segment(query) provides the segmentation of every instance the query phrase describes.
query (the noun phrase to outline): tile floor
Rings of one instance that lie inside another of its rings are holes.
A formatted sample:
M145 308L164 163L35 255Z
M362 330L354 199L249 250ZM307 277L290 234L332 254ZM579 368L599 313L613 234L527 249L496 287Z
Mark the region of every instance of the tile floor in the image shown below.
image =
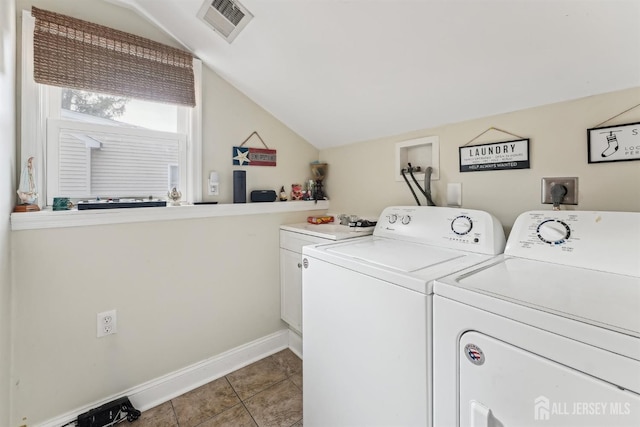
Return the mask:
M142 413L141 417L130 426L134 427L294 427L303 426L302 415L302 361L290 350L286 349L238 370L158 406Z

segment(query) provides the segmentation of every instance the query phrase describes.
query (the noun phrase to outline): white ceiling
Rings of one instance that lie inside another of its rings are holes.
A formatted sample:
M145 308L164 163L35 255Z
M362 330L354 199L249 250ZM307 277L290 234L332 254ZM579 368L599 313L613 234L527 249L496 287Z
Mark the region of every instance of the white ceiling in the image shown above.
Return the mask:
M323 148L383 137L465 120L632 87L640 85L640 1L636 0L448 0L239 0L255 17L230 45L195 16L205 0L110 0L132 7L163 28L222 77L316 147Z

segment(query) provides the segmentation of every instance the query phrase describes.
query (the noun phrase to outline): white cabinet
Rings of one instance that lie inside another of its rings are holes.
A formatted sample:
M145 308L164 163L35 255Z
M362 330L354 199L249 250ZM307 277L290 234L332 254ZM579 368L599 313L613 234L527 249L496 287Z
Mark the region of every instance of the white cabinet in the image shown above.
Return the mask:
M281 294L281 318L288 323L291 328L302 335L302 246L320 243L327 243L334 240L302 234L290 231L280 230L280 272Z
M280 226L280 272L281 294L281 317L297 334L302 335L302 246L332 242L364 237L373 233L375 227L354 228L334 223L322 224L297 223Z

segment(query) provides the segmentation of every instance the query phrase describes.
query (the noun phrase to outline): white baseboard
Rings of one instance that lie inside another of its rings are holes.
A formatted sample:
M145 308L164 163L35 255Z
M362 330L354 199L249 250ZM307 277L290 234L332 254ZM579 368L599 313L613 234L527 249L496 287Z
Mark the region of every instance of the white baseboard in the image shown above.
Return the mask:
M99 401L59 416L37 425L37 427L58 427L74 421L79 415L104 404L127 395L136 409L143 411L154 407L207 383L277 352L289 347L292 333L288 329L284 329L187 367L173 372ZM293 352L300 356L302 348L300 339L299 352L292 347Z
M289 346L290 350L294 353L301 359L303 359L302 342L302 337L296 332L290 329L289 332Z

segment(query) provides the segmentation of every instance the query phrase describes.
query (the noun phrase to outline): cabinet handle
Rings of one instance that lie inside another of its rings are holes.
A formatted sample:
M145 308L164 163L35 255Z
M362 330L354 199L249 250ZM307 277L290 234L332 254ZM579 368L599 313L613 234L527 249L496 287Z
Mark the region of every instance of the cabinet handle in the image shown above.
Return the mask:
M300 264L299 262L297 265L298 268L301 268L302 266L301 262Z

